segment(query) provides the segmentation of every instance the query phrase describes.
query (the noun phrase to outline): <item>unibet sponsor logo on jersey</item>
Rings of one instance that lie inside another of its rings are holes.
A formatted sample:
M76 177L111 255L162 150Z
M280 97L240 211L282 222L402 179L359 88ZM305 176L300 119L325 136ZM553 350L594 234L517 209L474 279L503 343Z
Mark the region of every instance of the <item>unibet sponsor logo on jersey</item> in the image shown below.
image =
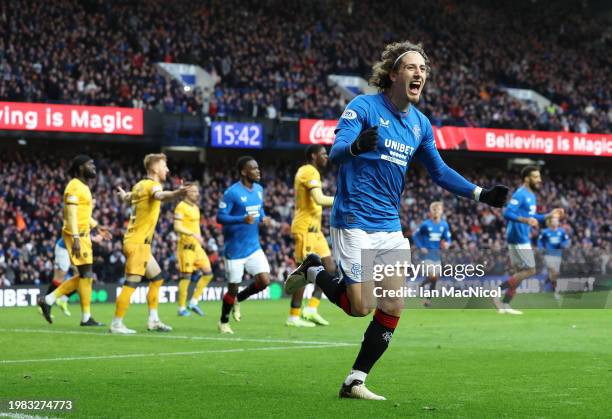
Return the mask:
M384 139L384 146L386 147L388 155L384 154L381 155L381 159L386 160L399 165L403 166L407 166L407 161L414 151L414 147L410 146L398 141L391 139Z
M441 233L437 232L430 232L429 235L429 240L433 242L436 241L440 241L441 239Z
M260 213L260 211L261 205L251 205L245 207L246 210L248 215L250 215L254 217L258 217Z

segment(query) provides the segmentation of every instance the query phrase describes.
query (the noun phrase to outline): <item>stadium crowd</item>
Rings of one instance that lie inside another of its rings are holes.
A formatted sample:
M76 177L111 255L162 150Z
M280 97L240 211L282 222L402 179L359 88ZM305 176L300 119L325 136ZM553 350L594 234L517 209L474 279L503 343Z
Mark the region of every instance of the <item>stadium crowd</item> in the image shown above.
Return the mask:
M12 153L0 161L0 249L0 285L48 282L53 276L53 248L61 234L62 194L68 179L64 170L69 164L68 159L57 152L40 153ZM571 235L572 245L568 260L583 261L591 257L598 266L589 268L600 272L608 267L612 235L608 218L612 208L612 183L607 172L583 171L579 177L574 173L545 173L544 189L538 194L540 212L560 206L566 209L567 217L561 224ZM401 205L401 215L405 236L410 237L427 215L430 201L441 199L445 204L445 215L452 231L454 258L462 258L484 251L502 256L494 258L502 274L507 262L504 237L505 223L499 210L454 197L433 184L424 171L418 165L410 170L406 188ZM96 156L97 178L92 190L96 203L94 217L102 224L112 227L113 240L94 247L95 259L94 270L99 281L116 282L122 279L125 259L121 251L121 241L129 216L129 208L120 203L115 191L116 186L131 188L142 176L140 160L128 153L107 152ZM283 279L295 265L290 227L293 210L293 177L297 168L295 164L262 162L262 183L265 188L265 211L276 221L269 226L260 228L262 246L270 261L273 279ZM224 280L221 252L223 245L221 227L216 221L216 209L224 189L235 181L234 173L229 174L228 167L233 167L233 161L216 161L212 166L190 165L182 166L171 160L172 175L165 186L174 188L182 180L198 180L202 186L201 213L202 232L217 282ZM162 262L162 268L169 280L177 279L176 258L175 254L177 237L173 230L173 205L163 205L153 245L157 260ZM477 184L503 183L518 187L517 176L491 167L485 170L461 170ZM334 174L332 169L323 176L325 193L333 194ZM324 212L324 233L329 236L329 210ZM534 243L538 233L534 230Z
M606 68L611 68L610 41L605 24L587 10L584 2L570 1L554 2L543 7L536 1L461 2L450 0L434 0L426 2L392 1L329 1L269 0L264 1L212 0L201 2L149 0L142 2L108 2L101 0L61 0L45 3L19 0L0 3L0 95L4 100L130 106L169 112L207 114L213 117L238 116L262 117L297 116L336 118L347 102L326 82L328 74L355 74L366 77L382 46L391 41L407 39L423 43L431 58L433 70L422 108L434 124L594 132L612 132L612 94ZM160 62L195 63L211 73L218 82L210 98L198 89L186 92L180 84L160 74L153 64ZM501 86L532 88L554 102L545 109L511 98Z

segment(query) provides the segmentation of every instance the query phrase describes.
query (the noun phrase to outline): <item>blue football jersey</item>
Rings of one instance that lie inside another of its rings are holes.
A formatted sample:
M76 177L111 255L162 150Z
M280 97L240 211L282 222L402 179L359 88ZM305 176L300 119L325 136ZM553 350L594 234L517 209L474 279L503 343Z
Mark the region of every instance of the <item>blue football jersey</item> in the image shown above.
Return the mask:
M553 256L562 256L562 250L568 247L570 242L569 236L564 229L560 227L554 230L550 228L547 228L541 232L538 238L538 247L545 250L545 254Z
M451 240L451 234L448 224L445 220L441 220L437 223L430 219L423 221L413 236L413 240L416 246L415 247L428 249L428 253L425 258L430 259L440 259L440 242L443 240L450 244Z
M331 214L331 226L338 228L358 228L369 232L401 230L399 214L401 196L405 186L405 175L411 160L415 157L425 165L434 182L446 189L458 195L471 198L475 187L443 162L436 148L432 127L428 119L411 104L407 112L400 112L382 93L375 95L360 95L350 102L338 122L335 141L330 152L330 158L339 168L337 190ZM379 141L375 150L355 156L350 153L350 146L363 130L378 126Z
M265 216L263 205L263 187L255 182L250 190L240 182L236 182L225 191L222 200L219 205L217 219L219 223L223 224L224 246L224 256L228 259L238 259L245 258L260 249L258 225ZM244 222L244 218L248 213L255 218L255 224L248 224Z
M66 249L66 246L63 237L60 237L56 242L56 246L58 246L62 248Z
M530 243L530 238L529 234L530 230L530 225L518 221L518 217L535 218L540 222L544 221L544 215L536 213L537 205L536 196L525 187L521 186L514 193L504 211L504 217L508 222L506 230L507 241L511 244L525 244Z

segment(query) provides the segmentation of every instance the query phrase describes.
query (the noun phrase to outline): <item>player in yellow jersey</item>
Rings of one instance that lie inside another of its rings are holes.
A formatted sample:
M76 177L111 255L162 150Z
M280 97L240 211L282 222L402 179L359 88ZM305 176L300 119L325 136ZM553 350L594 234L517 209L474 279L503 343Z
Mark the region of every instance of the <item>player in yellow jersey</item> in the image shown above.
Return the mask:
M78 289L82 313L81 326L101 326L102 324L94 320L90 312L93 275L93 260L91 236L91 229L96 228L103 238L108 240L112 237L107 227L100 226L92 217L94 204L88 182L96 177L96 169L93 159L86 155L78 155L73 160L68 173L73 177L65 188L63 199L64 205L62 235L71 263L77 270L77 274L63 283L53 291L38 300L38 305L47 321L52 324L51 307L60 297L69 294Z
M150 154L144 157L144 166L148 176L136 184L129 193L118 187L119 198L126 203L131 203L131 215L127 231L124 236L123 247L123 252L126 257L126 281L116 302L116 310L110 328L110 333L127 334L132 334L137 332L124 326L123 320L133 293L144 276L150 281L147 297L149 316L147 327L148 331L172 331L171 327L161 322L158 314L159 290L163 282L160 268L151 251L151 245L160 211L161 202L182 199L186 196L190 186L182 186L174 191L164 191L162 185L168 175L167 158L164 154Z
M296 199L294 216L291 229L295 242L295 255L297 264L302 263L305 257L311 252L320 255L325 268L329 273L334 274L336 270L327 241L321 230L322 207L333 206L333 197L324 195L322 190L320 173L325 170L328 162L328 156L325 147L321 145L311 145L306 150L306 164L299 168L295 177L294 186ZM289 316L286 322L286 326L297 327L311 327L329 324L317 311L322 291L317 285L307 305L303 310L300 317L304 288L299 289L292 296Z
M179 316L186 316L190 315L189 309L201 316L205 315L197 305L204 289L213 278L210 262L203 248L204 244L200 228L200 212L199 207L200 197L199 188L195 185L187 194L186 198L177 205L174 212L174 229L179 235L179 240L177 246L177 255L180 274L178 302L179 306ZM189 285L193 274L197 269L203 273L198 279L189 305L186 304Z

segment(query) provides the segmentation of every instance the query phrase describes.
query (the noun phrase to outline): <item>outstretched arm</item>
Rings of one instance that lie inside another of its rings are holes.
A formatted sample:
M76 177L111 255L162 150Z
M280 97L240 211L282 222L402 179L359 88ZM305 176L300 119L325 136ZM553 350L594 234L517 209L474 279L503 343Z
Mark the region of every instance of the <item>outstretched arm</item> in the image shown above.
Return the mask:
M166 191L160 190L154 191L152 195L154 199L164 202L182 199L186 198L187 192L193 187L190 185L184 185L173 191Z
M417 151L416 156L425 166L433 181L443 188L454 194L478 201L496 207L502 207L505 203L509 189L502 185L497 185L489 189L484 189L470 182L446 164L442 159L436 147L433 135L433 131L429 122L427 122L423 140Z

